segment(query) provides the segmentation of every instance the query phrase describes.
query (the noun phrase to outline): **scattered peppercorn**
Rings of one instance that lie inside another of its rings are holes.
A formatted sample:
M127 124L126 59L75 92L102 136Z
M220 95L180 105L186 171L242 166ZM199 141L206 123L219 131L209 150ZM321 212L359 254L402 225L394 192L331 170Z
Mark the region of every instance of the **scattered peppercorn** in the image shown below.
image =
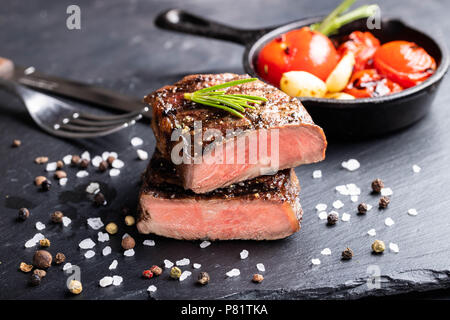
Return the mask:
M33 267L33 266L28 264L24 262L21 262L19 267L21 271L27 273L31 271Z
M55 178L60 179L65 178L67 177L67 173L65 171L61 170L59 170L55 171L55 175L54 173Z
M34 272L31 276L30 280L30 284L33 286L35 286L39 285L41 281L41 277L37 274L34 274Z
M68 285L68 287L69 291L73 294L80 294L82 291L82 285L80 281L76 280L71 280Z
M108 168L108 163L105 161L101 161L103 162L100 162L98 169L99 167L99 171L103 172L107 170Z
M384 188L384 184L382 180L380 179L375 179L372 183L371 185L372 187L373 192L378 193L380 193L382 188Z
M383 241L379 240L375 240L372 245L372 250L377 253L382 253L385 249L385 245Z
M257 283L261 283L264 279L264 277L260 274L254 274L252 280L253 282Z
M42 278L46 276L46 271L39 269L35 269L33 272L33 273L38 275L41 279Z
M148 278L148 279L152 278L154 274L153 273L151 270L144 270L142 274L142 275L144 278Z
M368 208L367 204L363 203L360 203L358 206L358 213L361 214L366 214L368 210Z
M123 238L121 244L124 250L126 250L133 249L135 246L135 240L131 236L127 236Z
M59 254L58 252L55 256L55 262L56 264L60 264L64 262L66 259L65 255L64 254L59 252Z
M40 157L35 158L35 160L34 160L36 164L44 164L48 162L49 158L44 156L40 156Z
M109 156L106 161L108 161L106 162L110 165L112 165L113 161L117 159L113 156Z
M38 268L42 269L46 269L50 267L52 262L52 256L48 251L44 250L39 250L35 252L33 259L33 265Z
M181 269L175 266L171 268L170 273L170 277L174 279L179 279L181 275L182 272Z
M99 193L95 194L94 199L94 203L98 206L106 205L107 202L103 194L104 193L98 192Z
M111 222L112 223L108 223L105 228L108 233L112 235L117 233L118 229L118 227L115 223Z
M390 202L390 199L388 197L384 196L380 198L379 203L379 208L386 209Z
M57 163L57 168L60 169L64 167L64 162L60 160L58 160Z
M18 218L23 221L24 221L29 217L30 213L28 209L26 208L20 208L18 212Z
M61 211L54 211L56 212L52 213L51 218L52 222L55 223L62 223L62 222L64 215Z
M125 219L125 223L127 226L131 226L135 224L135 218L132 216L126 216Z
M16 140L13 140L12 146L15 147L19 147L21 144L21 140L20 140L14 139Z
M342 259L344 260L348 260L352 259L354 254L352 250L351 249L347 247L342 253Z
M159 266L155 265L153 265L150 269L150 271L155 275L153 276L158 276L162 274L163 270Z
M198 283L202 285L205 285L209 283L210 279L210 277L208 273L206 272L200 272L198 276L197 284Z
M71 159L71 164L72 166L76 166L80 163L81 159L78 155L73 155Z
M39 242L40 246L43 247L50 247L51 244L49 239L45 238L43 240L42 238Z
M51 183L50 181L46 179L46 180L43 181L41 185L42 190L47 191L49 191L51 188Z
M329 225L335 225L339 219L338 214L334 212L332 212L328 214L327 219Z
M86 159L82 159L80 163L80 167L84 169L88 168L89 164L90 161Z
M47 178L43 176L37 176L35 179L35 185L37 186L41 186L44 181L48 179Z

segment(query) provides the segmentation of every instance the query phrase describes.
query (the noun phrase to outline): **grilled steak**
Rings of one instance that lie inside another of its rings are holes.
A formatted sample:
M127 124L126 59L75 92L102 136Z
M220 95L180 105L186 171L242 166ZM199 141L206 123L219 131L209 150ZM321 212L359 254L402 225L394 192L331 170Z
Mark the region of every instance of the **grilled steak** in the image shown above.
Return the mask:
M240 239L268 240L284 238L299 230L302 213L299 198L300 185L293 169L283 170L272 176L263 176L248 181L242 182L204 194L199 195L178 185L179 181L171 162L162 158L156 153L153 157L143 177L144 182L141 190L139 203L141 215L137 224L138 231L145 234L152 233L172 238L192 240L199 239L221 240Z
M225 139L221 140L213 139L202 142L203 151L201 163L189 162L177 163L177 173L185 189L190 189L197 193L204 193L265 174L272 174L280 170L323 160L327 143L322 129L313 123L311 118L298 99L290 97L276 88L259 81L243 84L225 89L227 94L244 94L264 97L269 100L253 109L246 109L245 118L239 118L219 109L198 104L185 100L182 94L229 81L245 78L249 76L226 73L225 74L195 75L187 76L173 85L164 87L147 96L144 100L151 105L153 110L152 126L157 142L157 148L166 159L173 159L173 153L178 155L177 141L171 141L172 132L176 129L188 132L192 141L194 141L194 121L201 121L201 130L197 128L195 132L205 133L210 129L217 129ZM198 156L193 147L187 152L190 157ZM234 130L236 134L226 136L228 130ZM210 147L215 142L215 148ZM237 146L241 146L238 152Z

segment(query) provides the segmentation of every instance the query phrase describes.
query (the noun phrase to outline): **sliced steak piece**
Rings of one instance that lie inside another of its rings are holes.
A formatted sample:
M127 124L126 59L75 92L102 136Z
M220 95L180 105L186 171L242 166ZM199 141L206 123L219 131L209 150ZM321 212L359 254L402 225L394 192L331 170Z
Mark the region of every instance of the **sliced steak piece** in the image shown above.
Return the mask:
M302 212L299 199L300 185L293 169L283 170L274 175L260 177L200 195L177 185L178 179L172 164L166 160L154 155L143 178L144 182L141 190L139 203L141 215L137 224L138 231L145 234L152 233L171 238L191 240L201 239L220 240L242 239L269 240L284 238L298 231L300 227Z
M171 86L166 86L147 96L144 100L151 105L153 110L152 126L157 142L157 148L166 159L173 159L172 154L178 155L179 148L174 148L181 140L171 141L173 130L179 129L187 133L192 142L194 141L194 121L201 121L201 131L204 135L207 129L217 129L224 138L219 144L219 140L203 141L202 146L204 151L201 155L201 163L177 163L177 172L185 189L190 189L197 193L204 193L265 174L300 165L324 160L327 143L323 130L315 124L299 100L291 97L274 87L260 81L256 81L228 88L226 93L243 94L265 97L269 100L253 109L246 109L245 118L239 118L219 109L193 103L184 99L183 94L226 82L249 77L226 73L213 75L190 75ZM227 130L241 130L234 136L226 138ZM262 146L264 142L267 148L254 149L255 143ZM187 153L193 158L194 154L193 146ZM215 149L210 147L212 143L216 143ZM255 153L257 157L249 157ZM236 146L242 146L238 151ZM197 126L196 132L200 132Z

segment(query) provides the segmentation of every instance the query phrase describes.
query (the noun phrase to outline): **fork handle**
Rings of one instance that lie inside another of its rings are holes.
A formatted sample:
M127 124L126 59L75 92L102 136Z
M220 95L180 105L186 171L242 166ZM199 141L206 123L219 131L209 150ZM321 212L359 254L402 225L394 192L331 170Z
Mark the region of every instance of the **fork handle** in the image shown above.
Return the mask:
M6 78L11 77L14 71L14 64L11 60L1 57L0 58L0 78Z

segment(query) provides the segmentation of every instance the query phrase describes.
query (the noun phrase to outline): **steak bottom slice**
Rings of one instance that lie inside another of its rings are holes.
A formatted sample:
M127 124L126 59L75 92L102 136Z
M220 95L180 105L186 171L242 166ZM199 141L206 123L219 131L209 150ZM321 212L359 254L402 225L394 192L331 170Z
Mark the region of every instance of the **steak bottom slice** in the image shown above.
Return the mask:
M317 162L324 159L327 143L323 130L315 124L299 100L291 97L274 87L259 81L243 84L225 89L227 94L241 94L265 97L268 101L251 109L246 109L245 118L239 118L219 109L198 104L185 100L183 94L229 81L245 78L249 76L226 73L222 74L190 75L171 86L166 86L147 96L144 100L151 105L153 111L152 126L157 142L157 148L166 159L173 159L173 155L179 155L177 145L180 140L171 141L172 133L177 129L187 133L193 145L195 132L202 132L202 150L199 164L193 161L177 163L177 173L185 189L190 189L197 193L204 193L265 174L304 164ZM207 130L217 130L224 139L220 142L216 138L209 140L205 137ZM188 150L189 160L197 153L193 147ZM201 130L194 127L196 121L201 122ZM215 142L219 147L207 149ZM231 130L235 132L234 136L226 134ZM251 154L257 154L252 159Z
M152 233L171 238L191 240L203 239L216 240L246 239L259 240L271 240L284 238L299 231L302 214L299 198L300 185L293 169L288 169L280 171L274 175L260 177L224 188L205 194L199 195L189 190L185 190L177 184L178 179L170 162L158 156L154 155L144 175L144 180L140 195L139 203L141 215L137 224L138 231L145 234Z

